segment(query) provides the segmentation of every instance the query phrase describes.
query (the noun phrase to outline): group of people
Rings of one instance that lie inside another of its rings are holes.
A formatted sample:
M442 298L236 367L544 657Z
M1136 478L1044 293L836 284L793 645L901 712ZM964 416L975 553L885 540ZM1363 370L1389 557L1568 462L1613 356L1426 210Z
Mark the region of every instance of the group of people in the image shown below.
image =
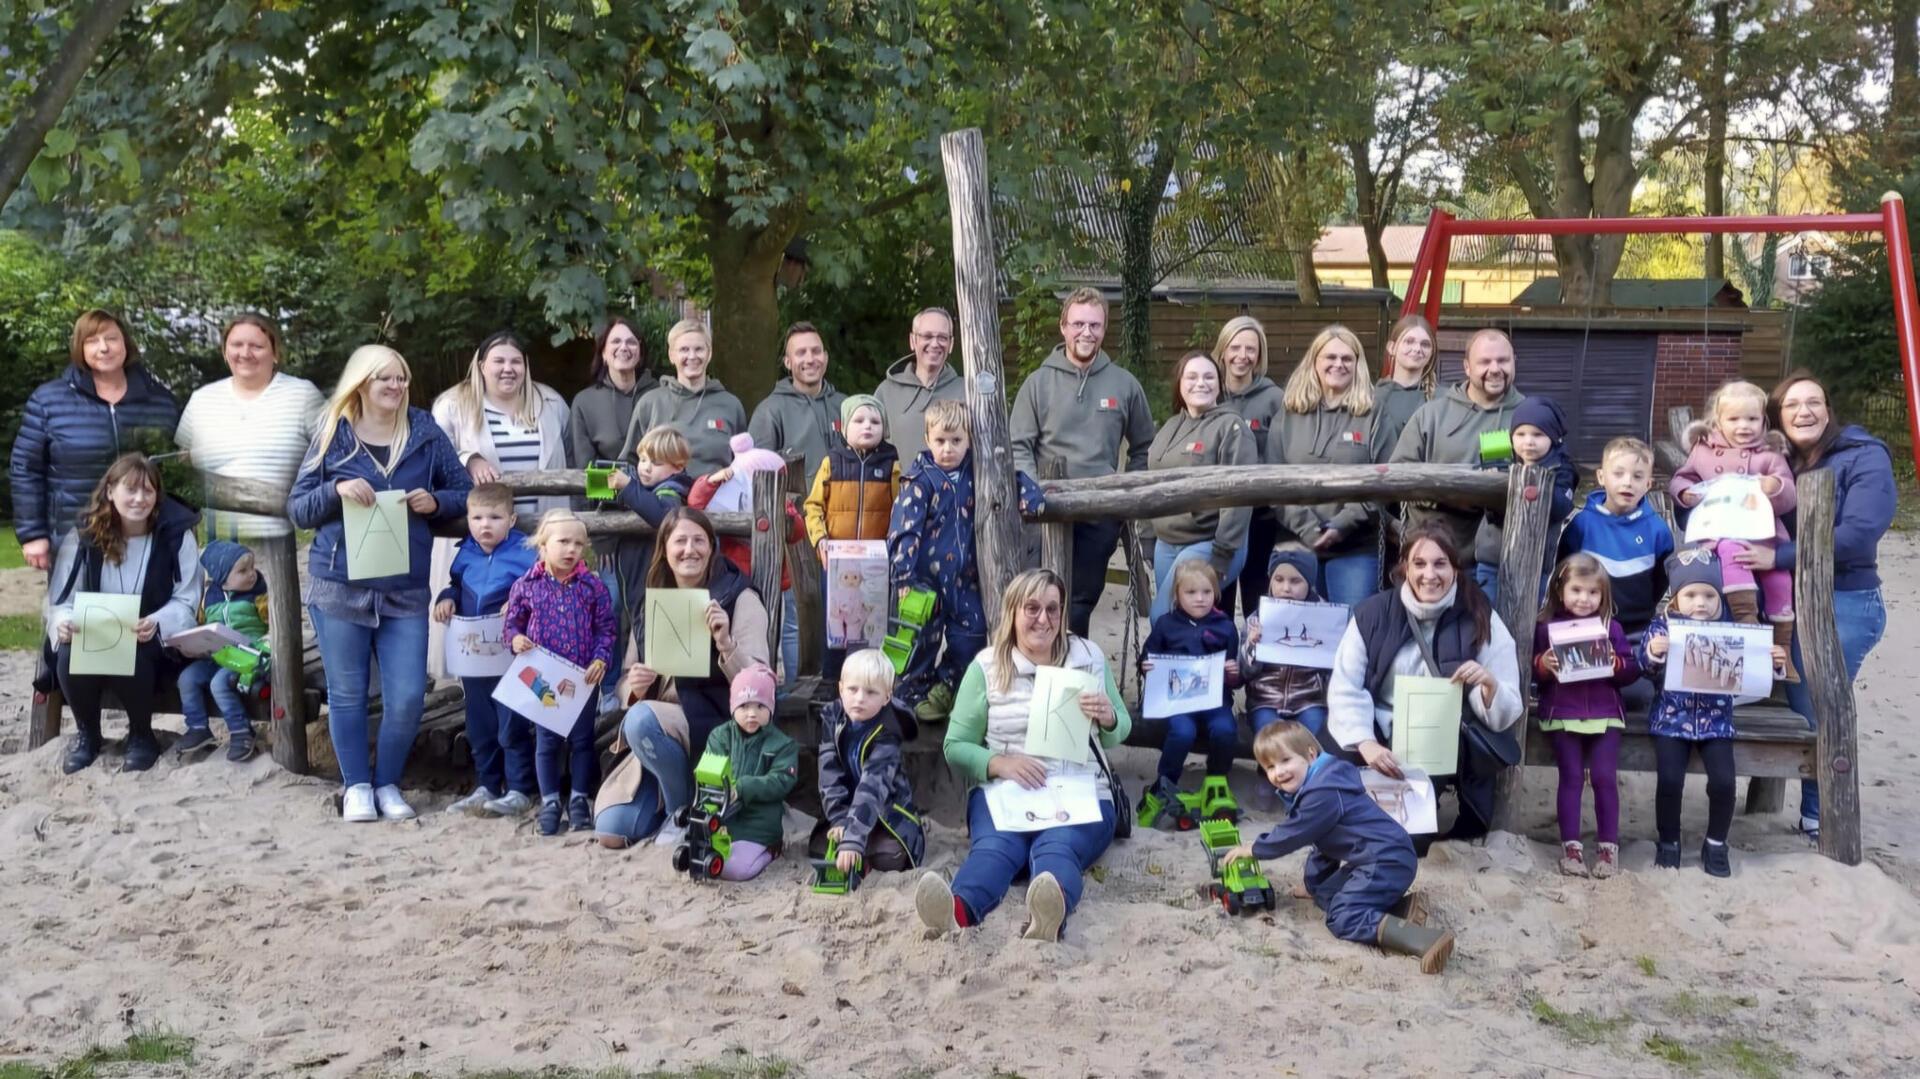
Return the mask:
M1463 686L1455 837L1484 834L1506 742L1533 684L1559 760L1563 870L1605 876L1617 870L1619 734L1628 708L1647 707L1660 753L1659 864L1679 865L1679 784L1696 749L1709 771L1710 816L1701 864L1724 875L1732 795L1730 698L1654 690L1641 676L1666 662L1670 618L1772 620L1791 705L1815 722L1792 652L1793 475L1819 467L1836 474L1835 586L1841 645L1851 677L1885 628L1874 550L1894 505L1886 446L1835 419L1820 382L1798 371L1767 394L1741 382L1717 392L1672 492L1683 508L1726 472L1757 475L1781 524L1775 539L1680 546L1648 502L1652 450L1632 436L1612 440L1577 513L1566 415L1554 401L1518 392L1512 341L1492 329L1471 337L1461 385L1440 390L1434 329L1409 315L1387 335L1388 375L1375 382L1356 334L1328 326L1279 387L1260 322L1241 316L1174 366L1172 413L1157 426L1141 383L1102 351L1108 308L1098 291L1066 296L1058 346L1017 391L1008 425L1025 511L1040 507L1039 465L1058 459L1072 478L1143 468L1420 461L1498 467L1511 460L1551 470L1557 540L1530 672L1517 669L1512 631L1493 610L1500 521L1454 507L1352 503L1198 511L1154 520L1154 651L1227 657L1228 681L1219 698L1170 721L1156 780L1132 808L1103 758L1132 725L1106 656L1087 638L1122 521L1074 525L1072 588L1044 569L1024 572L1000 598L979 594L969 422L948 314L932 307L913 316L909 348L870 396L834 388L821 332L797 322L781 346L787 376L752 414L709 373L711 335L695 320L668 331L671 376L655 380L633 324L613 318L596 338L592 384L570 403L532 378L522 342L498 333L477 348L465 380L418 409L406 360L383 345L356 349L330 396L278 369L282 344L271 320L242 315L222 333L231 377L197 389L185 407L142 367L124 323L98 310L76 322L68 372L34 392L11 457L16 527L29 563L50 573L47 662L77 717L64 765L77 772L100 753L100 703L109 689L129 714L128 770L157 760L150 715L161 678L179 678L190 754L216 744L202 693L212 691L234 760L254 751L240 694L247 652L264 648L264 589L246 542L312 528L305 603L319 642L348 821L413 817L399 786L428 684L430 626L503 612L511 651L545 648L579 666L620 719L615 764L603 781L590 721L559 736L496 704L485 678L464 684L476 786L454 808L501 817L536 811L539 831L591 830L608 846L681 840L695 762L709 750L729 757L738 805L729 880L755 876L781 849L779 804L799 781L794 746L771 720L777 676L797 676L799 627L787 602L777 650L744 541L718 536L704 509L754 470L798 466L812 481L804 515L789 506L789 538L885 540L893 595L926 594L932 612L903 670L877 649L831 651L817 775L824 815L808 846L845 864L904 870L922 863L925 842L900 746L941 721L946 760L970 780L967 856L951 880L927 873L915 891L918 916L934 932L976 924L1026 875L1029 936L1056 939L1121 820L1151 826L1194 797L1178 789L1188 754L1204 737L1208 775L1225 776L1240 738L1235 688L1263 771L1290 807L1282 825L1245 853L1266 858L1314 844L1305 887L1338 935L1411 952L1437 970L1452 942L1406 901L1416 849L1402 827L1362 796L1358 768L1399 777L1392 741L1396 677L1435 674ZM644 639L648 588L705 589L712 665L704 675L664 675L625 655ZM1330 671L1258 659L1260 597L1338 602L1352 611ZM130 676L73 673L71 601L80 591L139 595L138 662ZM1024 746L1038 671L1080 670L1093 686L1077 702L1095 734L1089 763L1027 756ZM199 470L287 488L286 518L195 511L168 495L151 457L177 446ZM996 781L1031 788L1076 772L1098 778L1100 818L1032 832L1000 829L983 792ZM408 523L406 570L374 579L349 573L343 504L373 505L380 491L402 491ZM1560 683L1545 625L1564 618L1605 618L1616 665L1610 678ZM613 461L611 502L514 496L513 473ZM251 644L178 670L163 642L202 620L226 623ZM653 535L590 543L589 515L626 512L646 518ZM1591 871L1579 840L1582 792L1592 784L1599 837ZM370 746L369 682L376 657L382 685L378 743ZM1223 782L1196 806L1200 815L1239 815ZM1817 789L1802 794L1802 827L1818 829ZM1396 551L1384 591L1380 551ZM435 541L458 521L467 538Z

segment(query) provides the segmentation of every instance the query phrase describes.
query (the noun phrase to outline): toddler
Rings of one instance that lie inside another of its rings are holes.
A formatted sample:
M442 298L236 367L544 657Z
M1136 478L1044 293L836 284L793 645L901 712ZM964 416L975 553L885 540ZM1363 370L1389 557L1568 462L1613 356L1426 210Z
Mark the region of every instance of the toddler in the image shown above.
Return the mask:
M207 582L202 605L202 624L223 624L246 636L250 642L245 650L232 646L193 661L181 671L177 683L186 725L185 734L175 743L175 752L182 757L209 749L214 743L204 691L210 692L229 730L227 758L235 762L245 761L255 753L255 737L243 698L236 685L236 660L256 665L268 651L267 598L252 551L232 541L212 540L201 553L201 563Z
M1138 817L1140 824L1151 828L1165 811L1179 804L1179 781L1187 757L1204 725L1207 737L1206 771L1200 813L1203 817L1236 819L1239 808L1225 782L1238 746L1238 729L1231 706L1231 689L1239 685L1239 642L1232 618L1218 609L1218 579L1210 561L1190 558L1176 563L1172 572L1173 608L1156 621L1143 647L1143 655L1205 656L1226 653L1224 687L1195 711L1168 717L1156 781L1142 796ZM1143 658L1141 671L1151 671L1154 662Z
M823 858L828 839L836 841L837 867L844 871L863 865L864 870L904 871L919 865L924 857L924 835L902 759L902 742L915 736L915 720L892 705L890 697L895 679L892 664L881 650L865 649L853 653L845 660L839 679L839 700L825 707L820 722L818 782L824 815L809 842L809 857Z
M775 685L773 672L765 666L753 666L739 672L731 682L729 703L733 722L716 727L709 738L704 752L724 755L731 764L732 806L724 822L733 846L722 867L721 880L746 881L758 876L778 855L782 843L784 802L798 782L798 746L774 725Z

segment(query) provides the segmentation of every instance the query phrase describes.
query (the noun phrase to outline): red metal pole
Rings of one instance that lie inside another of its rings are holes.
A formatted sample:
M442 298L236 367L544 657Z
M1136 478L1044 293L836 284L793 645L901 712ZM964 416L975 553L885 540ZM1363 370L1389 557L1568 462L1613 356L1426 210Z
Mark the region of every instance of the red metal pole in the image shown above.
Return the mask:
M1881 214L1846 214L1842 215L1766 215L1718 217L1585 218L1486 220L1449 220L1449 235L1587 235L1664 233L1685 234L1764 232L1845 231L1881 231L1885 221Z
M1890 191L1881 197L1881 217L1888 250L1896 335L1902 368L1916 468L1920 471L1920 300L1916 300L1916 285L1903 200L1899 193Z
M1430 211L1429 221L1424 231L1404 298L1401 312L1402 316L1420 312L1422 291L1429 270L1432 254L1439 231L1436 224L1445 211L1435 208Z
M1433 224L1438 227L1439 234L1436 240L1431 269L1427 283L1424 315L1437 336L1439 328L1439 317L1455 222L1454 216L1443 210L1435 210ZM1438 362L1438 339L1434 343L1434 363Z

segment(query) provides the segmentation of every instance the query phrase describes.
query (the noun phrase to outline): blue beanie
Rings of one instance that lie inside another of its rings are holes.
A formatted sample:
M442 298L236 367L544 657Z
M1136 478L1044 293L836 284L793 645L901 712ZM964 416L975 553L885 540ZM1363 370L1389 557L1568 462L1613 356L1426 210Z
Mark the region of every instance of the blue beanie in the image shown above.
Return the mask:
M1567 420L1563 409L1553 398L1546 396L1528 396L1516 407L1509 430L1524 425L1536 427L1548 436L1555 446L1565 441L1568 430Z
M1669 587L1669 595L1676 595L1685 587L1696 584L1710 585L1721 598L1724 605L1725 598L1722 566L1712 550L1705 548L1682 548L1666 560L1666 571Z
M1319 559L1312 551L1301 545L1288 543L1275 546L1269 558L1266 574L1270 579L1277 567L1284 563L1293 566L1308 583L1310 598L1319 598L1314 583L1318 578L1320 569Z

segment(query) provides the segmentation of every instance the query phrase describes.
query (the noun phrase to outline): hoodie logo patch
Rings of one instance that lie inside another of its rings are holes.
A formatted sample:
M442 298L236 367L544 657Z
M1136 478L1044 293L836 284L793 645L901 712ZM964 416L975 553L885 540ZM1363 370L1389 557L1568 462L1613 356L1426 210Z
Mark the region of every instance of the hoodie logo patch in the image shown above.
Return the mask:
M842 433L843 429L843 424L841 420L835 419L831 421L832 430L836 433Z
M1199 441L1195 441L1188 444L1185 451L1191 454L1199 454L1203 452L1205 448L1204 442Z
M706 421L705 426L708 429L722 431L728 430L725 419L714 418Z
M1263 426L1260 420L1256 419L1249 419L1247 423L1250 430L1257 431L1263 429Z
M1098 399L1097 403L1097 407L1101 410L1113 411L1119 409L1119 399L1108 397Z
M1356 444L1364 444L1365 440L1364 433L1357 431L1347 431L1341 433L1341 441Z

